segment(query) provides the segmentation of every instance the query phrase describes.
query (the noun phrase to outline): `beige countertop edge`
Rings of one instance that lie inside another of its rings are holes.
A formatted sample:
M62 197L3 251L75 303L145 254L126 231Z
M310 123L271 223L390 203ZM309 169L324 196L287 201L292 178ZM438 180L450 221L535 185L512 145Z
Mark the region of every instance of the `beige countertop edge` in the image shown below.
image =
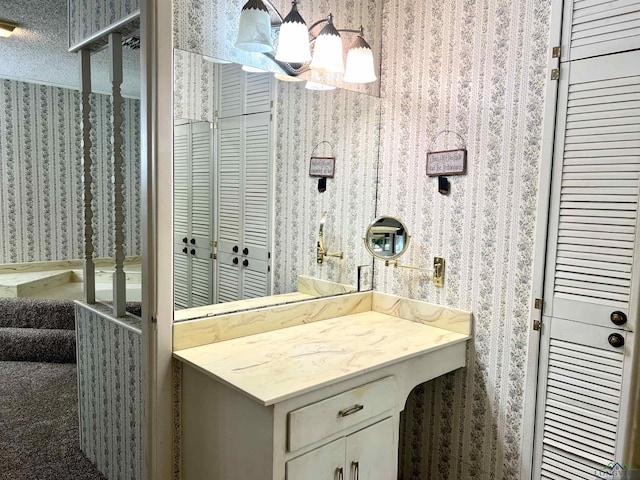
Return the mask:
M473 336L469 335L459 334L461 336L441 344L407 354L401 354L389 360L375 364L371 364L366 367L323 381L295 389L291 389L285 393L273 396L260 396L253 394L249 391L218 375L185 357L182 352L187 353L190 349L181 350L173 352L173 356L180 361L198 370L213 379L222 383L252 399L263 406L270 406L318 389L345 381L352 378L424 355L470 340Z
M234 389L264 406L267 407L324 387L336 384L367 373L390 366L395 364L452 346L459 343L468 341L472 336L453 340L444 344L433 347L421 352L417 352L404 356L400 356L392 360L371 366L358 371L351 372L342 376L289 392L278 396L262 398L251 394L250 392L214 374L208 370L196 364L181 356L179 351L173 353L174 357L186 364L190 365L211 378L220 382Z

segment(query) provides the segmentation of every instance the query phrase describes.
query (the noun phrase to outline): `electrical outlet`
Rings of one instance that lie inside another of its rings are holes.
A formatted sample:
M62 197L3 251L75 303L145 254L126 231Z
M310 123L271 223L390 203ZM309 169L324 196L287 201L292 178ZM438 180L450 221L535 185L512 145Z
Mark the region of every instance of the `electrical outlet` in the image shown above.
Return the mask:
M358 292L373 290L373 286L372 282L373 280L372 269L372 265L363 265L358 267Z

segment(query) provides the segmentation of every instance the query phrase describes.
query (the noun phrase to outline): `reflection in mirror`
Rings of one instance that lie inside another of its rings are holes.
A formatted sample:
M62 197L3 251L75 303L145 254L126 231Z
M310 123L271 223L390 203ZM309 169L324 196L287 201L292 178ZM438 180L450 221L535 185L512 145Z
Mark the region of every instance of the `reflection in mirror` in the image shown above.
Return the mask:
M350 47L356 47L351 53L362 53L362 44L358 41L361 27L364 31L364 37L373 54L374 64L374 71L379 79L368 83L354 83L354 79L353 70L342 73L326 73L309 69L305 65L289 64L275 60L280 43L276 33L279 18L290 12L292 5L290 0L259 1L264 5L273 5L268 9L272 26L276 28L271 31L275 52L268 53L271 58L262 53L247 51L236 48L236 42L239 32L241 12L247 0L208 0L205 7L198 7L195 14L192 0L174 0L174 46L179 49L215 58L230 60L238 64L259 68L275 74L291 74L290 66L307 68L299 77L317 83L373 95L379 95L380 87L379 77L382 39L382 11L384 2L377 0L353 0L349 2L334 0L320 2L302 1L297 8L311 30L309 38L317 36L326 24L325 20L332 14L337 30L355 30L351 32L341 32L343 47L343 61L346 66L355 64L348 54ZM269 37L268 26L264 30L264 36ZM196 16L198 20L194 25L193 18ZM314 27L315 21L323 21ZM280 15L275 14L276 9Z
M364 240L365 244L368 250L374 257L385 260L390 260L398 258L405 253L409 245L410 236L404 223L398 218L387 216L380 216L374 220L368 228Z
M300 83L276 81L272 75L246 72L237 65L207 62L202 55L175 50L175 104L174 179L175 192L174 273L176 321L356 290L358 265L371 265L372 260L358 238L374 212L379 132L379 98L348 91L311 92ZM325 192L318 191L318 179L309 175L311 152L318 156L336 157L335 177L326 179ZM324 231L324 240L331 250L344 252L344 258L325 257L322 265L317 263L318 221L326 211L330 228Z

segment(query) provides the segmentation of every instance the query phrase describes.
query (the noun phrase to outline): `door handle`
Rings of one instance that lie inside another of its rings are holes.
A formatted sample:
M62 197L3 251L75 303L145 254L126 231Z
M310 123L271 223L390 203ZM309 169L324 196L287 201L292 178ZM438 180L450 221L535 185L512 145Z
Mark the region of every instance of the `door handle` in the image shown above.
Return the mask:
M354 475L353 480L359 480L359 462L353 461L352 461L351 465L352 471Z
M243 250L243 254L246 255L248 255L249 251L249 249L245 247Z
M196 244L196 242L195 238L192 238L190 241L191 244L194 245Z
M624 346L624 337L621 335L617 333L612 333L614 334L609 335L608 340L609 344L614 347L617 348Z
M239 249L240 248L236 245L237 246L233 246L232 250L234 253L238 253Z
M195 256L196 255L196 251L195 249L191 249L190 253Z
M234 257L232 261L233 263L233 264L237 265L239 262L238 258L236 256L235 259Z
M187 254L188 252L188 248L186 247L185 246L182 250L184 254Z
M627 317L625 313L620 311L615 311L611 313L610 318L612 322L616 325L620 326L625 324L627 321Z
M185 236L182 240L182 242L186 244L188 242L188 238L186 237Z
M249 263L250 262L246 259L243 260L243 265L244 267L248 267Z

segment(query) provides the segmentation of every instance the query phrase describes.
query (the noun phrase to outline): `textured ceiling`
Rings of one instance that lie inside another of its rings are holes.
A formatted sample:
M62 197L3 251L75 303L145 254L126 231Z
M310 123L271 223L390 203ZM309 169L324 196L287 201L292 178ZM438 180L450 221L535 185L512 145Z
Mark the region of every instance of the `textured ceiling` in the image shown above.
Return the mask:
M0 0L0 19L17 22L20 26L10 38L0 38L0 77L33 82L50 84L78 89L79 85L79 74L77 54L68 53L67 0ZM123 47L124 79L122 87L122 95L139 98L139 51L133 51ZM92 82L94 91L104 93L109 91L109 76L107 50L96 53L92 58Z

